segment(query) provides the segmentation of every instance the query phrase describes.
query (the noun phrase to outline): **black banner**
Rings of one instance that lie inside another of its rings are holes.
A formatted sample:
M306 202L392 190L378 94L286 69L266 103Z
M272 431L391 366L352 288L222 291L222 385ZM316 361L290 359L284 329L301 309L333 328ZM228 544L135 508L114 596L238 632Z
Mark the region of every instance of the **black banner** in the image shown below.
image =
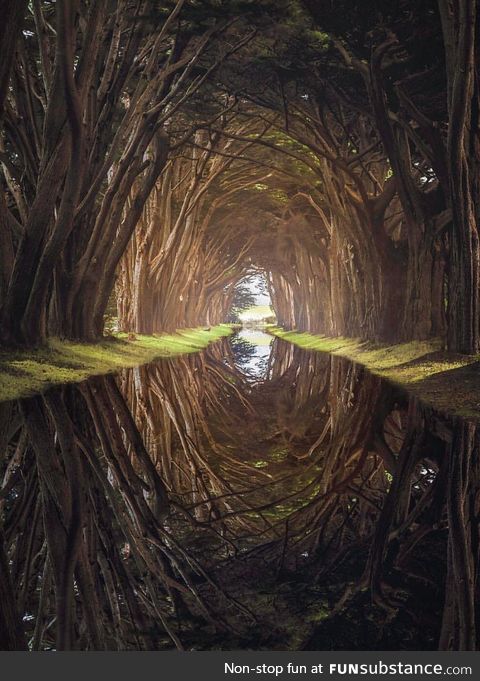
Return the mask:
M322 679L330 681L345 679L432 679L439 676L476 679L480 678L480 656L476 653L464 652L310 652L218 652L124 652L22 653L0 653L2 678L25 678L25 674L48 675L48 679L61 678L69 681L78 678L88 681L85 676L95 674L95 678L129 679L135 681L146 679L179 679L183 681L206 679L210 681L244 681L257 678L268 679L312 681Z

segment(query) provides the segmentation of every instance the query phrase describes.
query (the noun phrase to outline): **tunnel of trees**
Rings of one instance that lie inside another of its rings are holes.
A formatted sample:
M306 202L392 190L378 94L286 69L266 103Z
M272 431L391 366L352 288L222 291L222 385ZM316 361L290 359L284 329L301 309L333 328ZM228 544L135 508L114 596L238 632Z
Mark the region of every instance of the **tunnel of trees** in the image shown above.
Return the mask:
M52 337L83 341L100 341L108 314L116 316L120 332L150 334L226 322L249 276L264 277L278 323L282 328L389 343L440 338L447 353L480 354L480 11L475 0L69 0L0 2L0 344L2 349L39 348ZM357 586L335 594L337 615L350 606L360 622L366 589L385 626L403 597L407 613L422 587L437 604L439 627L427 625L424 644L449 649L476 649L478 606L479 433L475 425L437 416L403 395L333 358L309 358L281 347L269 372L272 395L252 393L231 360L228 371L217 349L158 374L150 366L16 403L0 404L2 468L0 566L7 578L0 585L0 644L5 649L72 649L74 637L84 649L157 648L159 626L172 647L188 647L192 630L178 634L175 614L188 612L192 624L203 617L234 646L255 626L255 608L221 580L219 560L235 575L237 553L247 551L281 572L295 565L294 546L306 553L323 552L322 576L340 559L358 575ZM282 415L280 432L294 453L272 482L240 456L223 447L214 466L206 453L216 429L230 437L257 401L274 405ZM305 414L323 399L320 419L309 432L288 431L288 414ZM425 546L442 566L440 588L418 557ZM191 549L190 532L197 528L210 537L206 556ZM221 427L211 414L227 393L230 406ZM268 509L293 497L288 518L269 515ZM402 585L384 577L392 565L405 567ZM36 612L32 627L20 625L18 613ZM254 490L244 498L231 492L237 485ZM316 628L308 644L315 648L323 634ZM265 537L260 549L251 549L250 538ZM134 569L123 559L135 555Z
M99 2L5 2L2 42L1 105L2 129L2 171L0 302L3 344L40 344L48 334L91 340L102 335L104 314L112 295L116 295L122 329L150 332L189 323L222 321L235 285L253 267L267 273L278 318L287 327L389 340L443 336L450 350L474 354L479 351L478 252L479 160L477 19L474 2L329 3L325 2Z

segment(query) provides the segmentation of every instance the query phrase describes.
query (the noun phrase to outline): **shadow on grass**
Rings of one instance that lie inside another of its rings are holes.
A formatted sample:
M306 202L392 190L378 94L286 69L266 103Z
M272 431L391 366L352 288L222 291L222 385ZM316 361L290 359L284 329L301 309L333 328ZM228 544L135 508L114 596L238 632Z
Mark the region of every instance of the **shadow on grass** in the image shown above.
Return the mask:
M458 367L447 368L443 370L412 382L407 385L407 390L418 396L421 400L430 404L443 412L480 422L480 361L475 361L470 364ZM412 365L418 364L414 362Z
M16 377L25 377L30 376L28 372L18 367L7 365L2 365L0 371L1 374L5 374L9 376Z
M407 392L416 396L424 403L444 413L480 422L480 363L477 357L447 353L441 349L441 343L439 339L431 341L416 341L394 345L378 345L357 339L321 337L306 333L286 332L272 328L271 334L305 349L329 353L362 365L368 370L386 380L397 384Z

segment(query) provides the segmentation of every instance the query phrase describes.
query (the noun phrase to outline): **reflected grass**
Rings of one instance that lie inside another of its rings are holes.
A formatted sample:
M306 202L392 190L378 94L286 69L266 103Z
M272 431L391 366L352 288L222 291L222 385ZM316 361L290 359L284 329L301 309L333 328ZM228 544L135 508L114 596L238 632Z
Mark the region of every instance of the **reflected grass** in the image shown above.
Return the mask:
M271 337L266 334L262 331L257 332L253 332L248 334L242 334L238 337L242 340L252 346L265 347L269 347L272 341Z
M47 346L29 351L19 350L12 351L0 350L0 401L12 400L42 392L52 385L79 382L91 376L115 372L123 368L129 368L159 359L197 352L206 347L209 343L232 334L232 325L222 324L208 329L200 328L179 330L175 333L149 336L137 335L134 340L128 340L127 334L120 334L96 343L82 343L51 338Z
M374 344L357 339L338 337L334 338L311 334L306 332L285 331L277 327L269 327L267 331L273 335L303 348L334 354L361 364L374 374L404 388L425 403L447 413L480 422L480 357L448 353L442 350L442 342L438 339L427 341L413 341L406 343L391 345Z

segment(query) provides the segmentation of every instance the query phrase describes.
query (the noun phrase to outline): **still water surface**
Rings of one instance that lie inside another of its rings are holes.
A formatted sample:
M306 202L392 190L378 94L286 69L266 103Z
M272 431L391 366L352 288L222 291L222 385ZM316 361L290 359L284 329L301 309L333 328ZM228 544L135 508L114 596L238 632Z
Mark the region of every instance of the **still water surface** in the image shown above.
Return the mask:
M441 616L453 585L446 553L451 536L448 519L448 460L458 423L424 408L356 365L334 356L302 350L255 329L243 329L235 336L210 346L206 351L125 371L116 377L98 377L77 386L51 390L42 397L0 405L2 445L6 453L0 509L4 523L3 553L10 566L11 580L4 575L2 584L20 613L26 643L30 648L125 649L420 649L435 648L449 628Z

